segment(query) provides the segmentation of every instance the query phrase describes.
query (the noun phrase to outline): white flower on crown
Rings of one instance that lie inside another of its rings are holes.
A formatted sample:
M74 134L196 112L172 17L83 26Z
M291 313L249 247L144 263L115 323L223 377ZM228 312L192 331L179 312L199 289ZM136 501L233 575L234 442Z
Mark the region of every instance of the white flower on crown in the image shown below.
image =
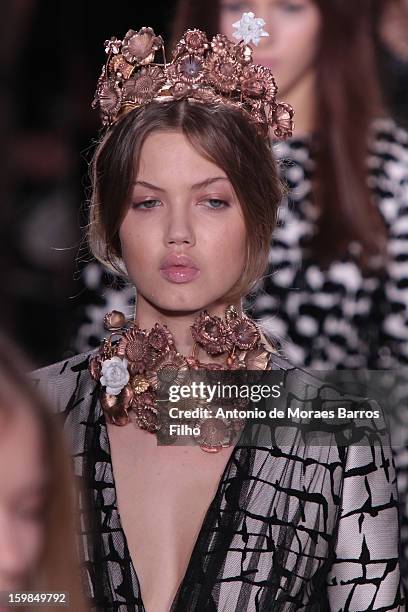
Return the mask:
M256 45L260 43L260 38L269 35L263 28L265 25L265 21L261 18L256 18L253 12L243 13L243 14L240 20L234 23L233 26L237 31L233 33L233 36L240 41L243 40L246 45L252 42Z
M122 390L128 383L130 376L127 368L128 364L127 360L115 356L102 362L102 366L100 382L103 386L106 386L106 392L110 395L119 395Z

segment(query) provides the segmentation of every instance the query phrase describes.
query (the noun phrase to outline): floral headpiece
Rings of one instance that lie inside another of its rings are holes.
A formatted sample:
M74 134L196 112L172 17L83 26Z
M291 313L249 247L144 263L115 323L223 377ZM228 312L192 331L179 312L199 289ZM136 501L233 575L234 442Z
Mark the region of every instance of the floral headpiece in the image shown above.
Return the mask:
M204 103L219 103L240 109L256 126L261 134L266 137L271 129L277 138L284 138L292 134L293 124L293 110L291 105L276 102L277 87L273 74L267 67L252 64L252 49L248 43L252 42L257 45L261 37L269 35L263 30L264 20L255 17L253 13L244 13L240 21L234 24L234 36L240 42L234 43L222 34L215 35L210 42L205 33L197 29L187 30L173 51L171 63L166 63L163 39L155 34L152 28L144 27L138 31L129 30L122 41L114 37L104 42L108 58L98 82L93 108L99 108L103 126L110 126L132 109L146 105L153 101L191 99ZM155 63L155 56L160 51L164 62Z

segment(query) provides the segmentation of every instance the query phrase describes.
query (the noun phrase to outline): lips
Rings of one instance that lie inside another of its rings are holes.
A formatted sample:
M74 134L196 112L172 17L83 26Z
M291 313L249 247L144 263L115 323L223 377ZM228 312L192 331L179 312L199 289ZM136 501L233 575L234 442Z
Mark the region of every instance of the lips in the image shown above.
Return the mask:
M185 255L169 254L164 260L161 265L160 270L161 275L167 280L174 283L187 283L195 279L201 273L198 267L192 259Z

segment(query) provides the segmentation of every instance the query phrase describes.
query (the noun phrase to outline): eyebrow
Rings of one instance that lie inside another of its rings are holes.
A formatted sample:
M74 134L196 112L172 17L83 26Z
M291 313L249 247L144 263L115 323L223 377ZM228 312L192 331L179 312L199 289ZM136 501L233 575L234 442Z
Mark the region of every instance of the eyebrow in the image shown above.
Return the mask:
M193 184L191 187L192 190L196 190L201 188L206 187L217 181L228 181L228 178L224 177L212 177L198 183ZM161 192L165 192L165 190L148 182L144 181L136 181L132 184L135 186L141 186Z

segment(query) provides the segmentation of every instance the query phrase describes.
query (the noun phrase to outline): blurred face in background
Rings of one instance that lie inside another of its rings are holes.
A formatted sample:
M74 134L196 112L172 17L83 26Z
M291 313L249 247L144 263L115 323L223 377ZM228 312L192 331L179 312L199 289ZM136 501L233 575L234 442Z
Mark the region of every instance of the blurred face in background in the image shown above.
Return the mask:
M256 16L264 19L266 23L264 29L269 33L269 37L262 37L258 47L255 47L253 57L255 62L271 68L279 86L279 97L290 101L291 92L305 81L310 82L314 76L321 20L318 8L312 0L221 0L220 27L222 32L231 38L234 31L232 24L239 20L243 12L252 11Z
M45 488L47 484L46 469L44 464L42 439L38 421L23 400L10 393L6 404L3 396L0 407L0 578L0 591L20 590L27 588L31 577L37 568L43 547L44 537Z

